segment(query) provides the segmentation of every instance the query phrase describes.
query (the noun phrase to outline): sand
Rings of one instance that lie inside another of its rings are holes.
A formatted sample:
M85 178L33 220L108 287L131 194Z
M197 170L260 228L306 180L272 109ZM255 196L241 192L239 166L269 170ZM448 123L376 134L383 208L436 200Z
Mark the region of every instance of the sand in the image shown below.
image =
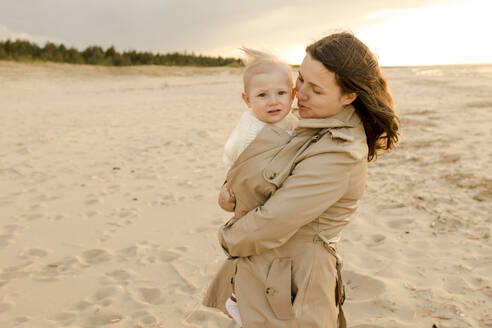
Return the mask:
M0 327L234 327L232 321L219 312L200 306L201 298L224 256L217 242L217 228L230 216L216 206L216 196L225 174L221 162L222 146L245 107L241 99L241 71L230 68L183 68L141 67L121 68L0 62ZM366 192L355 217L342 236L341 251L345 261L343 275L347 285L346 315L351 328L426 327L492 327L492 244L490 236L492 213L492 65L463 66L394 68L384 69L402 122L402 144L370 165Z

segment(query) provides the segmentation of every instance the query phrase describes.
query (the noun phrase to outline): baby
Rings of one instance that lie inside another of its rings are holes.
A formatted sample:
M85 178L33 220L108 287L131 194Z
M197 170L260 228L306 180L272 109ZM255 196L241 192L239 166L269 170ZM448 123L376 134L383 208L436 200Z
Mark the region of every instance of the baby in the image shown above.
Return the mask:
M268 124L276 125L285 129L289 132L292 132L298 124L298 120L291 112L292 103L295 96L295 90L293 82L292 72L290 66L269 54L254 50L242 48L248 57L246 66L243 73L243 79L244 91L241 96L249 109L243 113L239 122L232 132L224 147L223 162L227 169L231 167L235 161L239 156L256 137L263 127Z
M249 109L243 113L239 122L232 132L224 147L223 162L227 169L231 167L241 154L256 137L265 125L271 124L282 128L291 133L297 127L298 119L291 112L292 103L295 96L295 90L290 66L269 54L254 50L242 48L248 57L246 66L243 73L243 79L244 91L241 96ZM233 293L226 303L226 309L240 327L242 324L237 304L236 295ZM219 197L219 203L232 204L228 201L235 198L225 183ZM226 210L234 211L233 207Z

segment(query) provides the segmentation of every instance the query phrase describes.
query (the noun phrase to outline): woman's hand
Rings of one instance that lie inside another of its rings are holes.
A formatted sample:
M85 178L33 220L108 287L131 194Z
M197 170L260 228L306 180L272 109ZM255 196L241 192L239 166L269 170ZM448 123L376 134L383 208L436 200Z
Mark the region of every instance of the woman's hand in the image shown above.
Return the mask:
M219 206L226 211L231 212L233 212L235 208L236 202L236 200L234 194L230 188L228 187L227 183L224 183L220 191L218 201Z

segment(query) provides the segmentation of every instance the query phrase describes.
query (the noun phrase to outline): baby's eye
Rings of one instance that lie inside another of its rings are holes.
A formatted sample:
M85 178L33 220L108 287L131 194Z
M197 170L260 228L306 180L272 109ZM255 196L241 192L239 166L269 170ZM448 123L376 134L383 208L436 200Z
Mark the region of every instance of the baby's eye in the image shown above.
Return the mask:
M278 94L280 95L284 95L288 93L285 91L279 91Z
M258 97L265 97L266 95L266 93L262 93L258 94Z

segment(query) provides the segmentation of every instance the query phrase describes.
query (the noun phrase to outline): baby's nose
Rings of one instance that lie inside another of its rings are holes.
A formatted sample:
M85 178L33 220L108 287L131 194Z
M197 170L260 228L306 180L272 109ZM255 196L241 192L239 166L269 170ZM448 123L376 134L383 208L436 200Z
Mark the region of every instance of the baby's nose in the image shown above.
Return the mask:
M277 104L278 102L278 97L276 95L272 95L274 96L269 97L269 104Z

